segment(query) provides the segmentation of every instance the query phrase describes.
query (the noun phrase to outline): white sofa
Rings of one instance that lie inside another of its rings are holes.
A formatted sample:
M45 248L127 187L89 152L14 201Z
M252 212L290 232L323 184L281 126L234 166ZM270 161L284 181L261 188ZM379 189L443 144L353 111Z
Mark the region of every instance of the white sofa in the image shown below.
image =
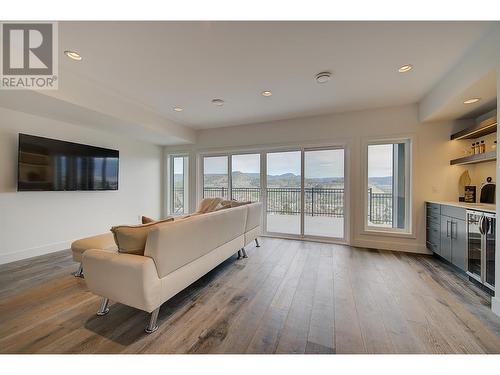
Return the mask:
M166 301L237 252L239 256L247 257L244 246L253 241L259 246L257 238L261 231L262 203L253 203L242 206L190 217L159 226L149 232L146 243L144 256L120 253L113 250L93 249L86 250L83 254L82 261L85 272L85 279L90 290L103 298L98 315L107 314L109 299L152 313L146 332L151 333L157 329L157 319L160 306Z

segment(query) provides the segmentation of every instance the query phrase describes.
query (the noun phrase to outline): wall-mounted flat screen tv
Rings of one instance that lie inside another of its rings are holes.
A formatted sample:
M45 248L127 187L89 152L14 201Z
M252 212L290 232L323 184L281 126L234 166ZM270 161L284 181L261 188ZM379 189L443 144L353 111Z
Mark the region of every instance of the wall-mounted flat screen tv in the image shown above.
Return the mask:
M119 151L115 150L74 143L19 133L18 164L18 191L65 191L118 190L119 160Z

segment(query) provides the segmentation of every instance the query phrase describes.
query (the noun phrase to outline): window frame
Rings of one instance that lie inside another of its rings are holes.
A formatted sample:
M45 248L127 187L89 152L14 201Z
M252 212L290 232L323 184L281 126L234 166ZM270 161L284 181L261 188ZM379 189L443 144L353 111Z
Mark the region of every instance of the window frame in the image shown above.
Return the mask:
M413 181L414 162L413 151L415 142L412 135L406 135L402 136L385 138L367 138L362 141L362 161L361 165L362 173L362 190L361 190L363 206L363 217L362 234L368 235L387 236L397 237L416 238L415 233L414 206ZM405 157L405 197L409 197L405 201L405 229L393 228L387 228L369 225L368 220L368 172L368 147L372 145L397 144L395 143L402 143L407 144L408 157Z

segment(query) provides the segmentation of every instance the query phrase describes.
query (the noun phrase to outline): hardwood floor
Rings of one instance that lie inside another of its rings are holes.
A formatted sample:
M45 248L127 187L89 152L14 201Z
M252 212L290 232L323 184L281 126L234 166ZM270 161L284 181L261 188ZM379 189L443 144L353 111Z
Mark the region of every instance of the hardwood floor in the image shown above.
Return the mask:
M96 317L99 299L88 291L84 281L70 275L78 268L67 251L0 266L0 352L5 353L500 353L500 318L490 312L489 296L450 270L447 265L431 257L392 252L361 249L345 246L268 238L262 238L262 247L248 246L248 259L238 260L231 258L163 305L160 310L158 331L150 335L143 332L149 314L121 304L112 304L108 316Z

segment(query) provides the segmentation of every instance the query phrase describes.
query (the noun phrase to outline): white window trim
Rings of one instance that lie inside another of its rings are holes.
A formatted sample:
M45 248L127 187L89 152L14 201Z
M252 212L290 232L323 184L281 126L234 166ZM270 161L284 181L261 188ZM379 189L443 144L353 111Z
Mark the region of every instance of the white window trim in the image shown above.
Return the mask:
M415 220L413 219L414 213L413 175L414 167L414 153L415 141L413 135L405 135L401 136L386 138L366 138L362 139L361 158L362 184L361 197L363 204L363 228L360 233L366 235L386 236L393 237L410 238L415 239L416 235ZM406 207L407 213L406 218L407 224L405 229L387 228L372 226L368 225L368 194L366 193L368 190L368 146L373 145L395 143L401 143L408 142L409 156L406 160L406 178L409 183L405 184L405 195L410 197L406 202Z

